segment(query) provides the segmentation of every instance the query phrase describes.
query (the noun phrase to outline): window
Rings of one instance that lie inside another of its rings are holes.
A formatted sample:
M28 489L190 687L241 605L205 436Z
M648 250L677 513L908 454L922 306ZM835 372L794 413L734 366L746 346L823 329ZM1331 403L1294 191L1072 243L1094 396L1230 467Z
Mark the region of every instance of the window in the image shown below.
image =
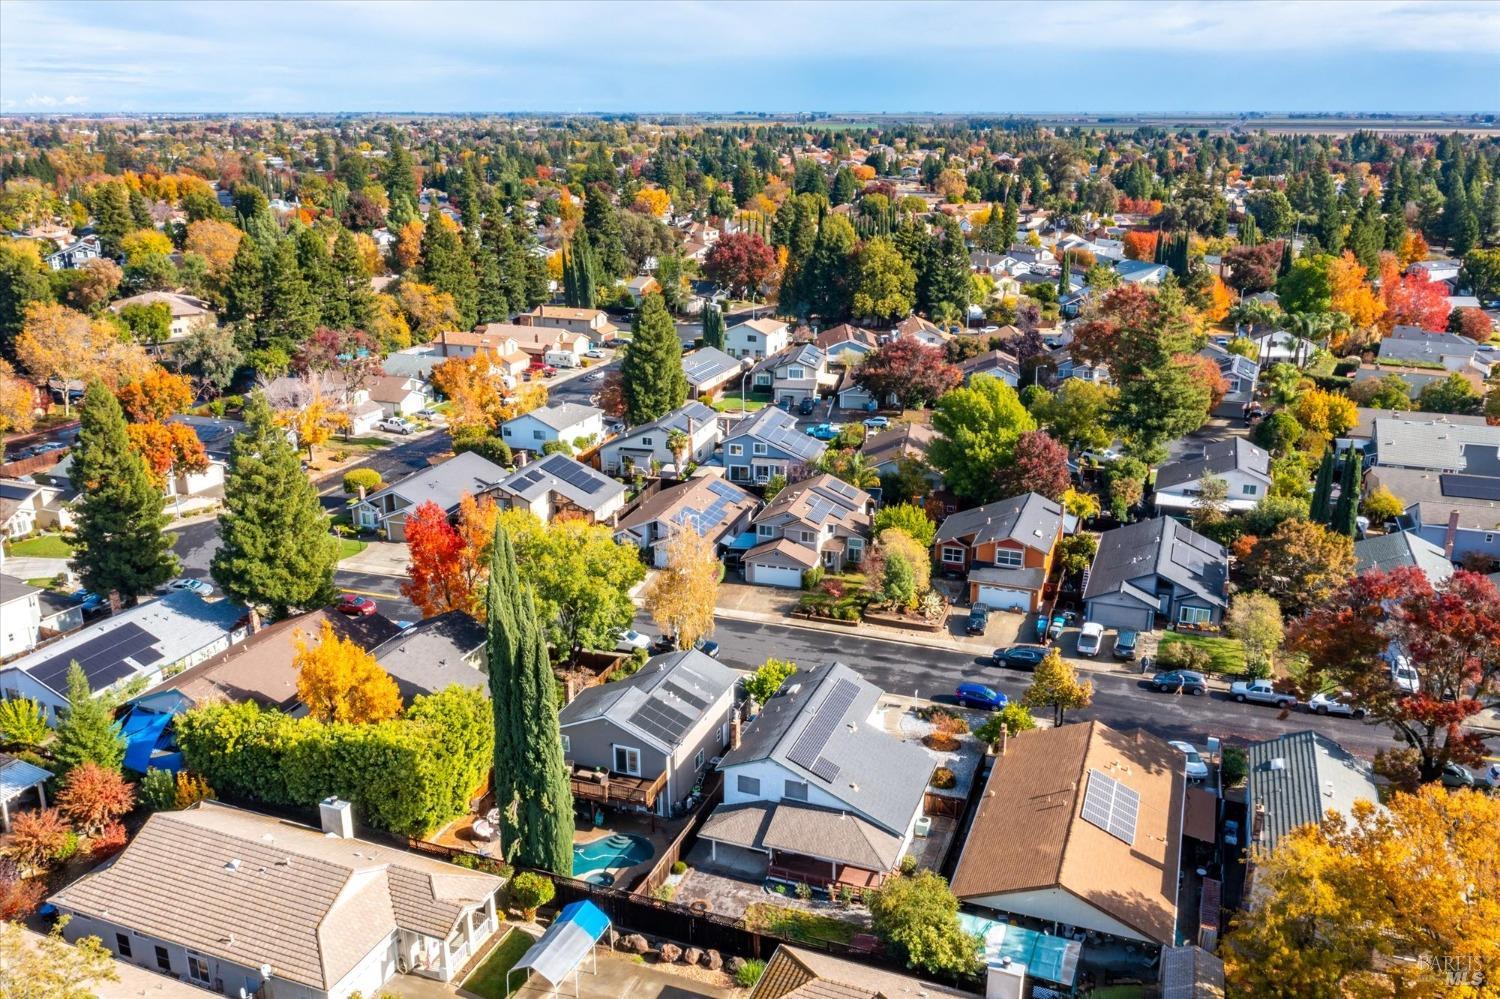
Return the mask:
M704 765L705 759L705 755L703 750L699 749L695 755L694 761L695 769L701 769Z
M755 476L756 480L762 482L767 481L770 477L770 472L767 466L762 465L755 468Z
M764 538L771 538L775 536L775 526L766 524L757 525L757 536Z
M117 949L117 953L120 957L129 958L133 957L130 937L123 933L116 933Z
M965 549L961 547L944 546L942 550L942 562L949 564L962 564L965 560Z
M858 563L862 561L863 549L863 539L855 538L850 538L847 542L847 558L852 563Z
M787 378L794 380L799 380L805 377L804 368L797 366L788 367Z
M808 787L805 782L790 780L785 781L783 797L787 799L801 801L806 801L808 797Z
M743 445L736 443L728 444L727 446L728 453L732 456L743 456Z
M802 531L801 534L802 541L809 544L813 544L817 542L817 536L816 532L808 531Z
M746 342L752 345L757 343L757 336L754 334L746 334Z
M764 443L757 442L752 445L752 453L757 456L763 456L768 454L768 446Z
M758 778L752 777L745 775L737 775L736 788L739 793L758 797L760 794L760 782Z
M194 955L188 955L188 970L190 978L202 984L211 984L211 977L207 962L203 959Z
M562 752L567 755L571 750L570 741L570 736L566 734L560 734Z
M1185 606L1180 608L1179 617L1179 623L1198 625L1208 623L1211 618L1211 613L1208 608L1190 607Z
M533 430L533 440L543 440L545 436L544 431L540 430Z
M155 952L156 963L159 970L171 973L172 967L170 957L166 948L160 945L155 945Z
M642 445L648 447L653 445L653 439L650 437L643 437L642 440Z
M622 746L614 746L614 771L636 777L641 775L641 765L640 752L637 748Z
M1494 533L1486 533L1484 540L1486 544L1492 543L1494 538Z
M1258 484L1244 484L1242 487L1242 495L1253 496L1258 493Z
M996 548L995 564L999 566L1015 568L1020 567L1024 564L1024 557L1022 552L1016 549Z

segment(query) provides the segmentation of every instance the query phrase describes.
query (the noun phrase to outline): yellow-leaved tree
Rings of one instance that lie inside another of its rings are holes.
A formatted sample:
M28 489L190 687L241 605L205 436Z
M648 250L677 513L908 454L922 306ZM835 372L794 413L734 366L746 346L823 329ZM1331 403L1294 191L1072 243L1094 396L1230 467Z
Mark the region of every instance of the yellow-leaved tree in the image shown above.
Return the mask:
M370 723L395 717L402 708L401 694L394 680L379 666L374 657L354 642L335 633L330 623L324 620L317 645L310 645L304 636L298 636L295 663L298 670L297 688L299 697L313 718L327 722Z
M1304 826L1280 840L1274 851L1258 856L1253 889L1256 905L1236 920L1220 951L1232 995L1317 999L1353 996L1438 997L1470 999L1496 996L1495 969L1500 968L1500 864L1496 863L1496 829L1500 827L1500 799L1467 790L1451 792L1434 783L1413 794L1395 793L1384 810L1366 801L1357 801L1348 817L1330 811L1321 824Z
M1059 650L1055 647L1050 649L1041 663L1036 667L1032 683L1023 696L1022 703L1025 707L1037 709L1047 707L1053 708L1055 724L1061 725L1066 711L1086 708L1091 704L1094 688L1091 680L1079 680L1073 667L1061 657Z
M678 527L666 544L667 566L652 577L645 590L645 607L666 634L674 636L678 649L686 649L711 632L722 567L714 549L715 544L694 530Z

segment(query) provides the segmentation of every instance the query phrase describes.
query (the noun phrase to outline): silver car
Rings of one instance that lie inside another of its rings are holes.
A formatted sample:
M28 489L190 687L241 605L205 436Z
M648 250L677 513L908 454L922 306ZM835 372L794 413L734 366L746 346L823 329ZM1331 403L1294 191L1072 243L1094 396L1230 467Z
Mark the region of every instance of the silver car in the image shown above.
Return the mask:
M1366 708L1355 703L1351 695L1343 691L1329 691L1315 694L1307 701L1307 708L1318 715L1334 715L1361 719L1366 715Z

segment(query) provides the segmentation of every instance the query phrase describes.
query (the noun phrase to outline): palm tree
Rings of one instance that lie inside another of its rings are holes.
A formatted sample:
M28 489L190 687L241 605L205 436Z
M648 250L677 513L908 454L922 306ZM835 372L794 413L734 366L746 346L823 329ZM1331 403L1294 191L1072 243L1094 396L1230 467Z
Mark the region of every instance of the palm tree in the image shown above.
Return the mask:
M672 429L667 436L667 446L673 457L677 472L680 478L683 474L685 459L691 444L691 440L687 433L679 429Z
M857 488L868 489L879 485L880 479L878 471L867 462L863 454L852 450L839 451L830 449L818 461L817 466L820 471L830 474Z

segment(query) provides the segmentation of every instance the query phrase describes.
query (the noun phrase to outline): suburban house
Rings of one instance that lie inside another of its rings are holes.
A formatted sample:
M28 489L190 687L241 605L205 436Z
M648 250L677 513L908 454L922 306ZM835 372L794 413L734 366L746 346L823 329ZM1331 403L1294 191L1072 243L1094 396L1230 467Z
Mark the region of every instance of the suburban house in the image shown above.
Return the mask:
M969 603L997 609L1032 611L1040 608L1055 548L1064 531L1064 514L1060 504L1034 492L948 515L936 531L932 553L941 572L967 575Z
M778 353L786 347L789 341L789 329L787 324L770 318L761 318L743 321L727 328L725 332L725 350L732 358L760 360Z
M585 441L584 448L600 441L604 434L603 411L593 406L574 403L561 403L539 408L512 418L501 424L501 436L512 448L540 452L546 443L559 441L577 448L580 440Z
M795 418L779 408L767 406L734 425L725 435L722 450L722 460L731 481L765 483L776 475L783 475L789 480L801 477L824 453L826 445L802 431Z
M1129 259L1122 259L1115 262L1115 270L1123 283L1132 284L1159 285L1171 271L1168 265Z
M369 398L380 405L383 414L388 417L407 417L428 406L430 400L424 381L416 376L382 375L374 380L369 390Z
M1170 517L1159 517L1105 531L1089 572L1084 596L1086 620L1122 630L1152 631L1159 616L1173 626L1218 625L1227 604L1228 559L1225 549Z
M691 401L655 420L632 428L606 442L599 450L601 469L611 475L621 475L627 465L649 473L654 466L676 465L679 457L668 445L672 439L681 439L683 463L702 463L710 458L723 436L714 410L700 402Z
M523 326L547 327L584 335L594 344L598 344L617 335L619 331L610 321L608 315L602 310L543 304L516 317L516 324Z
M1210 415L1228 419L1242 419L1246 417L1253 402L1260 370L1259 363L1215 344L1210 344L1198 351L1198 356L1206 358L1214 363L1227 384L1227 391Z
M1441 417L1419 414L1379 415L1372 417L1368 450L1373 452L1373 464L1364 483L1369 491L1385 486L1407 506L1397 523L1400 530L1412 531L1441 550L1446 558L1456 563L1473 553L1500 557L1500 428L1482 424L1482 418Z
M943 346L949 338L949 334L935 324L917 315L909 315L894 325L889 335L892 340L906 338L914 339L928 346Z
M839 957L817 950L805 949L782 943L777 947L747 999L810 999L814 996L838 997L842 999L904 999L908 997L933 997L937 999L972 999L973 993L934 984L863 962ZM1001 994L990 992L992 999L1000 999Z
M661 286L654 276L648 275L638 275L626 283L625 288L633 303L638 307L646 296L653 293L660 294Z
M478 496L490 492L508 472L474 452L463 452L439 464L414 473L395 483L368 495L353 506L352 515L354 524L362 530L385 529L390 541L405 541L404 526L406 517L422 503L431 501L450 516L455 514L464 495Z
M486 628L464 611L453 610L422 620L393 634L369 650L379 664L396 682L404 701L409 704L412 698L437 692L455 684L487 691Z
M903 423L881 431L869 431L859 450L865 461L882 476L896 473L902 461L918 461L926 464L932 443L941 435L928 424ZM934 486L942 482L940 473L932 472Z
M719 766L725 778L723 799L699 832L711 845L711 859L741 868L763 869L768 878L823 888L847 886L856 891L878 887L900 862L913 839L935 762L921 746L894 738L872 719L883 693L842 663L834 662L792 673L746 728L741 743L725 755Z
M830 365L847 367L876 350L879 345L876 335L869 330L843 323L822 332L814 338L813 345L824 353Z
M1161 466L1157 471L1153 500L1157 511L1167 513L1184 513L1193 509L1201 494L1204 479L1212 476L1223 480L1228 486L1222 509L1238 512L1248 511L1269 493L1271 484L1270 455L1240 436L1209 442Z
M1408 325L1397 325L1379 344L1379 360L1383 364L1426 366L1438 365L1450 372L1472 369L1487 377L1494 361L1489 352L1483 352L1474 340L1455 333L1436 332Z
M751 515L761 502L753 494L714 475L699 475L686 482L663 489L643 502L616 526L616 541L630 543L651 554L650 563L659 569L667 566L667 543L676 531L689 527L711 542L719 556L749 527Z
M952 891L967 905L1059 923L1149 945L1171 946L1176 943L1179 865L1184 817L1186 780L1180 751L1144 731L1120 732L1094 720L1021 733L1006 740L990 774L952 879Z
M475 331L445 331L439 333L434 345L442 360L453 357L466 358L482 353L488 357L492 370L511 380L512 385L531 365L531 353L522 349L516 338L504 331L519 329L519 327L504 326L498 332L484 332L485 327Z
M875 501L867 493L828 474L822 474L787 485L769 504L751 519L757 544L741 557L746 581L753 584L798 588L802 585L802 573L820 564L831 572L842 572L846 566L862 562Z
M41 636L42 607L40 601L41 588L33 586L14 576L0 572L0 662L35 648Z
M1352 755L1337 743L1316 731L1294 732L1248 746L1248 777L1245 797L1250 825L1245 842L1270 852L1281 839L1300 826L1321 822L1330 809L1348 818L1356 801L1381 802L1370 764ZM1254 856L1248 861L1246 899L1253 898Z
M575 804L590 808L607 805L671 816L679 813L699 780L730 745L736 725L737 672L696 650L671 652L651 659L636 673L616 681L586 688L560 710L558 718L564 755L571 773Z
M742 363L719 349L709 346L704 346L683 355L682 362L684 372L692 396L699 399L716 397L725 387L732 384L743 375Z
M383 369L386 375L420 378L424 383L430 381L432 370L445 359L437 344L429 343L388 354L383 361Z
M46 255L45 262L54 271L80 268L88 260L99 258L102 254L102 246L99 236L90 234L75 240L65 240L59 249Z
M350 803L331 798L321 803L322 830L207 800L185 810L153 813L122 853L52 896L49 901L69 920L64 934L69 941L95 935L121 961L158 971L220 993L344 999L354 993L374 996L399 970L447 983L500 927L494 898L504 879L354 837Z
M1316 343L1285 330L1250 330L1242 335L1257 347L1257 359L1262 370L1275 363L1289 363L1301 369L1308 363L1319 348Z
M42 706L51 721L66 704L67 678L72 662L83 668L92 695L119 689L140 680L150 687L193 666L243 640L247 633L245 608L227 599L208 601L189 591L172 591L159 598L143 602L41 646L0 668L0 699L28 698Z
M38 530L40 512L44 504L44 487L36 483L22 480L0 480L0 534L7 538L16 539L24 537Z
M201 299L181 293L158 291L149 291L112 302L107 308L117 315L130 305L151 305L165 302L171 313L169 340L178 340L188 337L199 325L212 325L217 323L217 315L209 304Z
M825 389L831 389L840 378L828 368L826 355L813 344L805 344L793 348L767 362L771 367L773 396L777 405L789 409L807 399L817 400Z
M1064 347L1053 351L1046 356L1054 372L1054 380L1059 383L1074 378L1093 383L1103 384L1112 381L1108 366L1102 362L1092 363L1074 357L1070 348Z
M1464 417L1411 413L1407 414L1378 414L1371 419L1369 458L1371 463L1385 469L1418 470L1479 476L1500 476L1500 426L1489 426L1482 417Z
M561 512L577 512L597 523L611 523L625 504L626 485L565 454L554 453L523 464L496 483L492 492L501 508L527 509L544 522L549 522Z
M1395 531L1358 540L1354 544L1357 574L1369 571L1389 572L1399 568L1415 567L1423 571L1430 584L1435 586L1453 575L1456 566L1444 555L1442 548L1412 531Z
M1014 388L1020 387L1021 371L1019 361L1009 353L998 349L985 352L961 362L958 367L962 373L966 384L974 375L985 374L1002 381Z
M1407 272L1424 276L1431 281L1456 281L1458 277L1462 266L1461 261L1451 258L1440 258L1436 259L1414 262L1407 268Z

